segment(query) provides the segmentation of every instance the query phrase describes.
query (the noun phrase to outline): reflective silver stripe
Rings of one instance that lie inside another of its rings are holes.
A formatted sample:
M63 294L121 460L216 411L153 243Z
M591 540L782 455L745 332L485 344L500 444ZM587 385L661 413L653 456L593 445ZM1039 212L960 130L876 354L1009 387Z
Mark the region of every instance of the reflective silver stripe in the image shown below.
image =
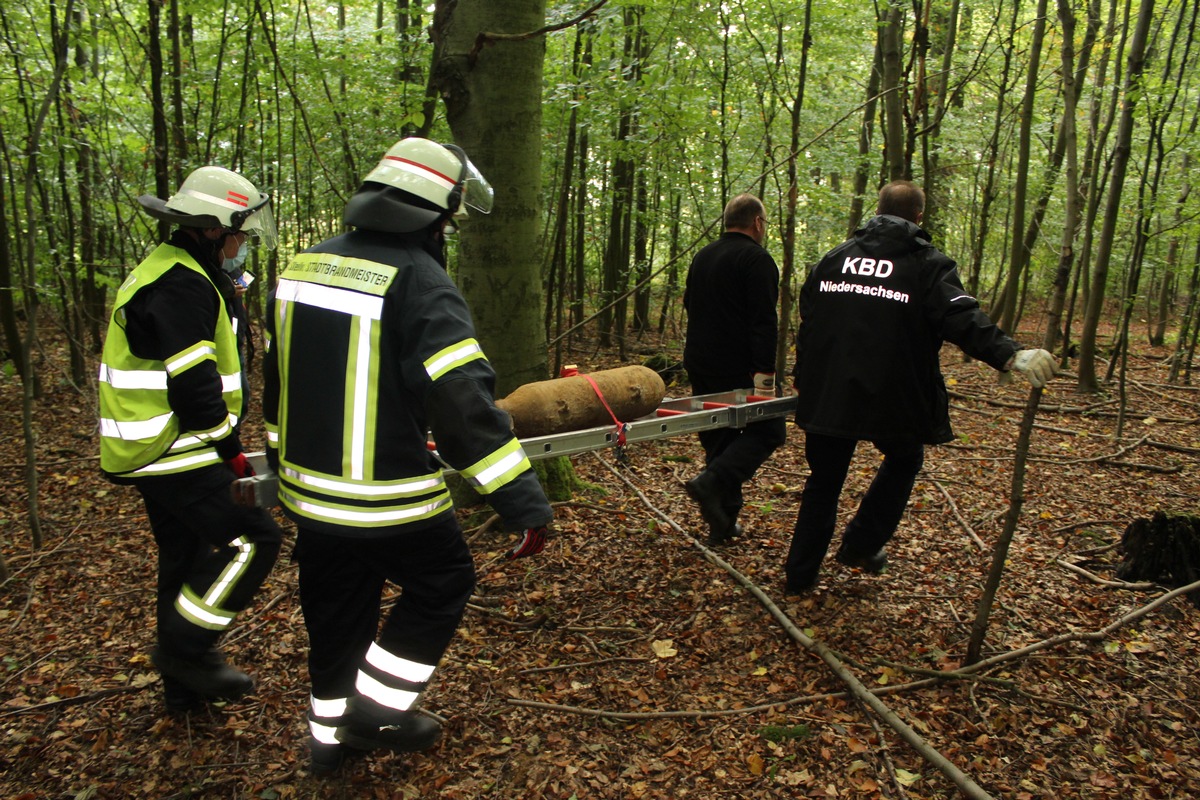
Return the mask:
M355 364L354 393L352 400L351 465L351 477L361 481L365 476L365 466L367 443L366 425L368 417L368 408L371 391L370 385L372 320L366 317L358 317L358 351Z
M450 370L469 361L485 357L479 344L472 338L451 347L438 352L424 363L425 369L431 380L436 380Z
M294 280L282 279L278 284L276 295L277 300L293 301L310 306L371 319L381 319L384 298L338 288Z
M230 414L225 422L207 431L194 432L190 435L182 436L171 446L170 450L177 451L201 444L207 444L224 438L237 424L237 417Z
M168 451L175 451L186 450L196 446L209 444L224 437L227 432L237 425L237 416L230 414L227 423L210 431L192 435L180 436L171 446Z
M386 707L406 712L418 698L419 693L389 687L364 672L360 671L357 676L355 688L361 694Z
M279 438L279 434L276 429L268 428L266 434L267 442L277 449L278 446Z
M130 441L154 439L165 430L173 417L173 412L168 412L147 420L129 421L119 421L109 418L100 418L100 430L102 436Z
M331 478L323 478L302 473L290 467L281 466L281 472L290 479L302 485L329 492L344 495L369 496L410 496L427 493L438 489L444 485L444 479L440 472L405 480L375 484L342 480Z
M100 368L99 381L111 385L114 389L125 390L167 390L168 372L159 370L121 370L110 368L106 365L102 364ZM222 392L229 392L241 390L241 371L221 376Z
M348 705L348 698L342 698L323 700L310 695L310 706L314 715L323 718L340 717L346 713Z
M482 488L490 487L494 481L520 466L522 462L526 460L526 456L519 445L516 450L485 469L481 470L473 476Z
M176 598L176 608L186 617L197 624L212 629L223 629L228 627L234 619L234 614L207 608L189 596L187 586Z
M203 360L216 357L215 345L205 343L178 355L175 359L165 362L168 374L174 375Z
M227 565L203 597L203 601L210 606L218 607L225 598L230 590L245 573L256 549L254 544L245 537L241 536L231 541L229 545L237 549L238 553Z
M114 389L131 390L145 389L150 390L165 390L167 386L167 372L163 370L122 370L110 368L105 364L100 364L99 382L110 384Z
M320 743L329 745L340 744L335 736L336 726L326 725L310 718L309 723L310 732L314 740Z
M300 499L288 493L288 498L298 512L315 518L352 523L375 524L401 523L408 520L430 516L443 508L452 507L451 497L447 494L442 496L429 503L414 507L377 510L355 510L330 506Z
M372 641L365 658L368 663L390 675L414 683L427 683L436 668L436 665L426 665L399 657L387 651L376 643Z
M180 471L185 468L221 463L220 457L213 450L205 450L191 456L182 456L172 459L162 459L135 470L131 474L151 474L174 471Z

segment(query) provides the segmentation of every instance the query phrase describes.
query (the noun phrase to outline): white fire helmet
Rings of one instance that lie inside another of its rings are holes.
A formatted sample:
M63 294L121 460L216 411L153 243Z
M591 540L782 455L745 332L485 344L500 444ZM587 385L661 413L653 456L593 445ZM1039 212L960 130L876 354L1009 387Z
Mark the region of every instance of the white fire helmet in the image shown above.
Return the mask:
M390 148L375 168L364 178L364 182L374 182L401 189L425 200L457 217L466 217L468 207L486 215L492 210L494 194L491 186L461 149L453 144L440 144L423 138L411 137L400 140Z
M177 192L164 202L152 196L139 196L139 201L150 215L174 224L192 227L224 227L258 236L262 245L270 249L276 247L278 236L269 196L261 192L248 180L236 172L218 166L206 166L195 170L187 176Z

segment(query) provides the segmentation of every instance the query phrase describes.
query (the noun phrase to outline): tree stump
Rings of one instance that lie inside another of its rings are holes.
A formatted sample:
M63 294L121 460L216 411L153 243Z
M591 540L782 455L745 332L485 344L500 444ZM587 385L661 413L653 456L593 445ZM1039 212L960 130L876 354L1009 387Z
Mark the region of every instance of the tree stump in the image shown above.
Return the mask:
M1150 519L1140 518L1131 522L1123 532L1120 547L1123 558L1116 571L1117 578L1128 581L1152 581L1176 588L1200 580L1200 517L1187 515L1169 515L1159 510ZM1188 596L1193 604L1200 608L1200 592L1192 591Z

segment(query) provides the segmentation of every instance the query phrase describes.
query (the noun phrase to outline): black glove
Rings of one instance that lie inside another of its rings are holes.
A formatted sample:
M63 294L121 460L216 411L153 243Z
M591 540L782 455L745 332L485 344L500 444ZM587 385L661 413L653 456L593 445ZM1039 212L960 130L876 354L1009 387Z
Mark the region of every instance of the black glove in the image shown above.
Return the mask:
M506 554L506 559L510 560L535 555L543 550L549 535L549 526L540 526L540 527L524 529L520 541Z

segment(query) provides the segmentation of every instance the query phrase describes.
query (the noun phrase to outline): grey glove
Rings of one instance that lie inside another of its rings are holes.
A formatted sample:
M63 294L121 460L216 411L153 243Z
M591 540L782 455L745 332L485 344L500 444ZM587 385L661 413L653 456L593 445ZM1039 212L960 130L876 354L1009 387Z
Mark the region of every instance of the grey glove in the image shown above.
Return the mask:
M1043 349L1025 349L1017 352L1011 361L1011 368L1023 373L1033 387L1042 389L1057 372L1058 366L1056 361L1052 354Z

